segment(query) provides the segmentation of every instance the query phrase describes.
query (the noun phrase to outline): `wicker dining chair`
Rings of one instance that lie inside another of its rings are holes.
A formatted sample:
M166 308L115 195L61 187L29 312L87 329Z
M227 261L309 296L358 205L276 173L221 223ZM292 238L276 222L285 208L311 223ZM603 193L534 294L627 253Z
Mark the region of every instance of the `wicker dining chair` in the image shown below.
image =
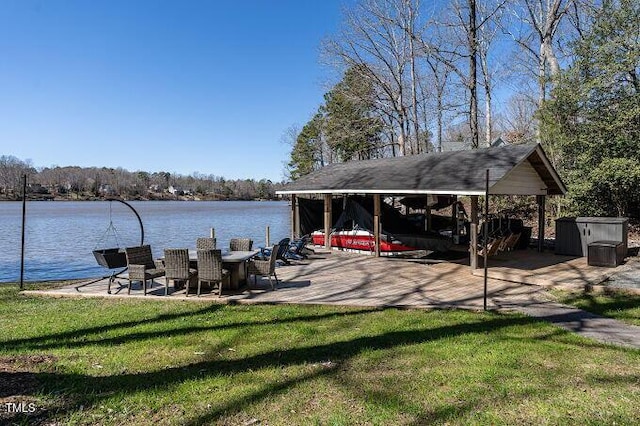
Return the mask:
M211 250L216 249L216 238L203 237L199 237L196 241L196 249L199 250Z
M269 258L265 260L253 259L248 262L248 275L254 275L254 285L257 284L257 276L267 277L271 286L272 290L275 290L279 282L275 271L277 255L279 248L277 244L271 248L271 252ZM272 280L271 275L275 278L275 286Z
M196 276L198 271L189 267L189 256L188 249L164 249L165 277L166 282L165 289L165 295L168 295L169 282L174 281L174 287L176 282L185 282L186 294L188 296L190 280Z
M230 251L250 251L252 248L253 241L251 239L245 238L234 238L230 240Z
M198 272L198 277L197 296L200 296L202 283L205 282L211 286L214 284L218 284L218 297L222 296L221 295L224 281L228 279L230 273L222 267L222 259L221 250L217 249L210 249L206 250L197 250Z
M142 246L125 248L125 255L127 260L128 276L128 294L130 294L132 281L142 281L145 295L147 294L147 281L151 280L152 284L154 279L164 275L165 271L160 262L156 262L153 260L151 248L148 244Z

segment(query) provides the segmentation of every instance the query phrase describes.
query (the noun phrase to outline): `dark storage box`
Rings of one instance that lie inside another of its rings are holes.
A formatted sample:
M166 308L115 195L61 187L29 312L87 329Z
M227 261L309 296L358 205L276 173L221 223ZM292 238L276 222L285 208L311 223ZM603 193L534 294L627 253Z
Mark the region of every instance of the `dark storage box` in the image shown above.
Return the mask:
M556 219L556 228L555 253L560 255L587 256L588 252L588 245L594 242L603 241L618 241L622 242L624 255L626 255L627 248L628 218L600 217L567 217Z
M623 262L625 254L624 246L623 242L617 241L596 241L588 245L588 265L595 266L615 267Z

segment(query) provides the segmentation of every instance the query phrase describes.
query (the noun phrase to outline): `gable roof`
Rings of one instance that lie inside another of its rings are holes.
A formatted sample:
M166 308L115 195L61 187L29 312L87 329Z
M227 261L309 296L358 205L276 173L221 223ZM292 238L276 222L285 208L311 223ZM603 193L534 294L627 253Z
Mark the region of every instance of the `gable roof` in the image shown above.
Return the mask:
M561 195L566 193L566 187L549 161L540 144L528 145L512 145L474 150L434 153L332 164L288 184L276 194L443 194L466 195L483 195L485 191L486 170L489 169L489 193L508 195Z

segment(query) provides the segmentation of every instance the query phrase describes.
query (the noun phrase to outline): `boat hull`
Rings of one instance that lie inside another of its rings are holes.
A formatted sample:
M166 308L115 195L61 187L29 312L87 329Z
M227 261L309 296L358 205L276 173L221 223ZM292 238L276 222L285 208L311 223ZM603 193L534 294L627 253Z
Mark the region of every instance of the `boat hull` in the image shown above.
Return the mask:
M364 231L339 231L331 234L331 246L342 249L369 251L373 252L375 249L375 241L374 237L371 233ZM381 238L380 247L380 252L391 252L414 251L415 247L408 246L396 241L389 242ZM318 232L312 233L312 240L315 245L325 245L324 233Z

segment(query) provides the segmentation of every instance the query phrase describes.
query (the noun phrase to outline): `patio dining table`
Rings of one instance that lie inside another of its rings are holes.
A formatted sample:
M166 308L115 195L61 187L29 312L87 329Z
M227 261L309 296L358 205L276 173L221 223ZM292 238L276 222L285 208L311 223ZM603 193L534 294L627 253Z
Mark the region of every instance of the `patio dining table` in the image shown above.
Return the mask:
M223 286L223 288L227 288L231 290L238 290L247 283L247 261L259 254L261 250L252 250L250 251L222 251L222 257L223 267L230 272L229 287ZM197 269L197 250L189 250L189 255L190 261Z

